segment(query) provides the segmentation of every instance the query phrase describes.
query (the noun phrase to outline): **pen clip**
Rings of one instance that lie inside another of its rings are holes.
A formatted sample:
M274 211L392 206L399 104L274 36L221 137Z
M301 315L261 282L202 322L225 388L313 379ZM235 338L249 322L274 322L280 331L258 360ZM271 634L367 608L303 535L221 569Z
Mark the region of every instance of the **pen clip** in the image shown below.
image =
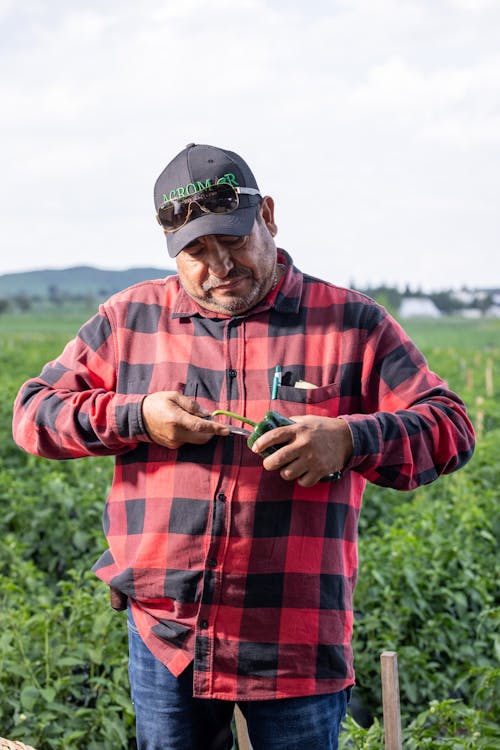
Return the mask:
M282 377L282 369L280 365L276 365L273 377L271 395L271 400L275 400L278 395L278 389L281 385Z

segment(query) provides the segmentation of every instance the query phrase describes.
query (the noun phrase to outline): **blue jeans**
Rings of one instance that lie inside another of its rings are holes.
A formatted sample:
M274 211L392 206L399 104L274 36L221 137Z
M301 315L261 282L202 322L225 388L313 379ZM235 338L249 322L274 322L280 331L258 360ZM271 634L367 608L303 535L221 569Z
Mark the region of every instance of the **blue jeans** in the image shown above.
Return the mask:
M177 678L151 654L136 630L129 609L129 673L132 699L136 715L136 733L138 750L231 750L233 743L231 724L234 706L232 701L192 698L193 674L192 665ZM253 750L337 750L339 729L347 709L348 691L333 694L274 700L243 701L238 704L246 719Z

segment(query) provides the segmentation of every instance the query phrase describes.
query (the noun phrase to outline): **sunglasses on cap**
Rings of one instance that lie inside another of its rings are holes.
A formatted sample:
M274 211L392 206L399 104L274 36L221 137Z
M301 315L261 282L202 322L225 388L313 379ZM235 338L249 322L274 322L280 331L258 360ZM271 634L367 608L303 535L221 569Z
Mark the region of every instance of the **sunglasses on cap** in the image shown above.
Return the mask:
M214 214L229 214L239 207L239 194L260 195L258 189L240 187L236 187L227 183L220 183L202 189L194 194L180 198L167 199L158 209L157 220L166 232L174 232L182 228L189 220L193 205L197 206L203 213Z

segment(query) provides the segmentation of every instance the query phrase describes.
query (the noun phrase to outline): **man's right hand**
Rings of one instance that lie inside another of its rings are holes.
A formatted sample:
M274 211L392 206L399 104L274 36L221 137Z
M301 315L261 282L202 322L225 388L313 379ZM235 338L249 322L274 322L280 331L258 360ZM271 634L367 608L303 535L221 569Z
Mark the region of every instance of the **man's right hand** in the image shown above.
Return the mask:
M216 435L225 436L229 434L228 426L205 418L211 414L207 410L202 408L194 399L182 395L175 391L163 391L150 394L145 397L142 404L143 421L149 436L155 443L175 450L185 443L204 444Z

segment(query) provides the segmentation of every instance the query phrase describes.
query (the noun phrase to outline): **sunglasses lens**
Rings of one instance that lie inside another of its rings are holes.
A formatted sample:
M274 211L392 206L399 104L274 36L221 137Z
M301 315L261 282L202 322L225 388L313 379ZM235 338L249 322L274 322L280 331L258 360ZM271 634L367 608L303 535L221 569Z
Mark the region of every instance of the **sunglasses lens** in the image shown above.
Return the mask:
M221 214L230 213L238 207L239 203L238 195L231 185L221 183L205 188L194 194L180 199L175 199L165 202L158 210L158 220L162 227L168 231L174 231L181 228L187 221L192 210L192 218L199 214L200 210L207 213Z
M238 197L231 185L220 183L217 185L206 189L200 193L200 197L195 198L196 202L205 210L211 213L227 213L235 210L238 206Z
M158 209L158 221L164 228L171 231L181 227L186 222L189 212L190 203L182 201L169 201Z

